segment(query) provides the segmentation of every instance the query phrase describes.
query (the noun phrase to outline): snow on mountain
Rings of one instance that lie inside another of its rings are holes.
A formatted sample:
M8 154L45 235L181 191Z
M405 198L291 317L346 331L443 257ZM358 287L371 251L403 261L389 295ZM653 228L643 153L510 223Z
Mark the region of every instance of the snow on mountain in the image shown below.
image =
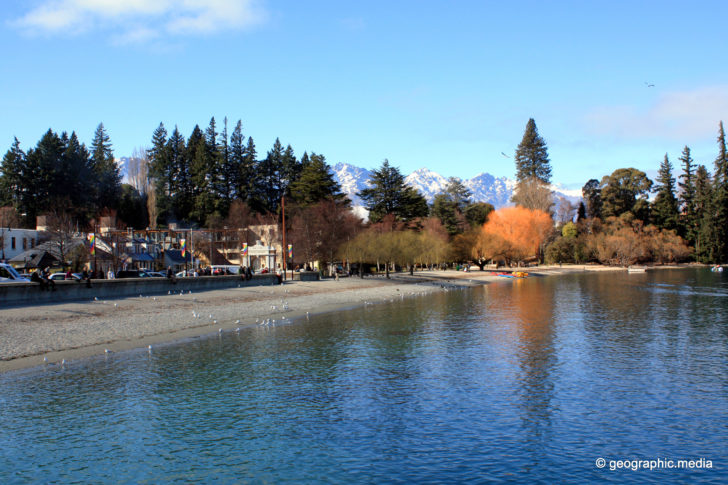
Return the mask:
M419 191L424 196L428 203L432 203L436 195L443 192L448 184L448 180L440 174L426 168L420 168L405 177L405 183Z
M510 201L512 195L515 188L516 182L505 177L495 177L487 173L482 173L470 179L463 181L463 183L472 193L471 199L475 202L486 202L492 204L496 209L507 206L512 205Z
M342 192L348 195L354 207L359 207L363 206L361 199L357 196L358 192L370 186L369 181L372 174L369 170L344 163L338 163L332 167L334 178L341 187Z
M129 183L128 178L128 166L130 157L121 157L114 160L116 164L119 169L122 179L122 183Z

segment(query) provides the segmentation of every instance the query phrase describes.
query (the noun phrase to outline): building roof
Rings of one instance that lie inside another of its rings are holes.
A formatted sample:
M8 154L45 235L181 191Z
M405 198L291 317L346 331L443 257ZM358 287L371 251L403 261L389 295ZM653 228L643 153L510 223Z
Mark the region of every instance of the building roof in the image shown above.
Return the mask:
M190 251L187 251L185 257L182 257L181 250L170 249L165 251L165 260L169 261L172 264L180 264L191 263L192 261L191 255Z

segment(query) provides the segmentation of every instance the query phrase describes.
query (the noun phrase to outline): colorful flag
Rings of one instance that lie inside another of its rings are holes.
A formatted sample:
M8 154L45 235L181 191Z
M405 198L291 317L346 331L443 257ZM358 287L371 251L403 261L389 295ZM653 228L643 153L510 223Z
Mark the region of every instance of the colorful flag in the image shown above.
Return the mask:
M180 240L181 250L181 256L184 258L186 258L186 254L187 248L186 243L186 239L182 239Z
M247 256L248 252L248 243L243 243L242 250L242 256Z
M293 255L293 246L292 244L288 244L288 258L291 259L292 259Z
M89 233L87 237L89 242L90 248L90 253L91 255L95 255L95 247L96 243L95 239L95 234L93 233Z

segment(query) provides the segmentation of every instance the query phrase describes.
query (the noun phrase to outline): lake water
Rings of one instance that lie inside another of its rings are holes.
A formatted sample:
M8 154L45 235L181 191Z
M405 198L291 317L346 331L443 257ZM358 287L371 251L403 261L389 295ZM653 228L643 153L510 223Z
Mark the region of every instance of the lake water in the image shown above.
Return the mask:
M580 483L601 481L643 483L684 482L727 483L728 470L728 275L690 269L655 271L640 275L609 273L509 280L480 287L402 299L273 328L261 327L160 347L150 354L144 349L57 366L0 375L0 483L440 483L528 482ZM711 460L713 469L617 469L617 460L700 459ZM605 468L596 467L597 458L605 458Z

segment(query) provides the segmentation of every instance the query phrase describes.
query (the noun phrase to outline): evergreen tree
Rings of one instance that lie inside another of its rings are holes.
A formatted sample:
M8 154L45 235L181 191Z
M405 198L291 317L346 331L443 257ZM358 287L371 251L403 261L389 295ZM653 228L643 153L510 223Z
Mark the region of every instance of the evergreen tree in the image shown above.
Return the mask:
M577 221L579 221L583 220L587 218L587 212L586 207L583 201L580 201L579 204L577 211Z
M76 220L82 222L86 220L102 207L98 205L99 199L98 193L104 187L100 183L94 171L94 163L86 147L79 142L74 131L68 139L65 135L61 138L65 146L64 152L61 158L61 165L57 174L58 183L66 188L66 195L69 205L65 210ZM97 185L89 186L88 181L95 181Z
M221 134L217 132L216 122L213 116L205 132L206 154L208 170L209 193L208 197L211 201L215 211L221 214L226 213L227 209L226 202L228 198L226 192L226 184L224 180L224 168L223 148L222 144L218 142L218 136ZM225 144L227 144L227 134L225 129Z
M466 221L470 224L471 227L480 227L487 222L489 216L495 209L492 204L483 202L477 202L468 205L465 209L464 213Z
M714 217L713 224L716 233L714 240L715 245L714 252L714 261L717 263L723 263L728 261L728 153L726 145L726 139L722 120L719 125L719 135L717 140L719 147L719 154L715 161L715 169L713 181L713 195Z
M628 212L641 221L647 221L649 216L648 194L652 187L652 182L643 171L633 168L622 168L614 171L611 175L603 177L600 185L603 217L613 216L618 217Z
M281 160L281 193L290 194L290 186L294 183L301 177L302 169L302 165L296 158L293 149L289 143L283 153Z
M95 132L91 147L91 151L92 169L97 180L97 193L96 202L98 209L105 208L117 208L121 195L121 175L118 167L115 162L110 138L105 129L103 123L100 123Z
M432 210L432 215L439 218L444 227L451 236L462 232L467 228L467 224L464 213L467 207L470 203L470 198L472 194L469 189L463 185L460 179L455 177L450 177L443 193L436 195L433 201Z
M193 190L192 194L193 198L192 210L189 217L194 221L200 224L204 224L209 216L215 212L215 201L212 189L212 179L211 175L212 155L208 141L198 125L196 125L188 140L187 148L188 158L190 161L190 171Z
M313 153L310 158L310 161L303 170L298 180L294 181L290 187L291 196L295 202L303 206L308 206L313 205L324 200L333 200L344 205L349 206L351 201L341 191L341 187L335 180L331 168L325 161L325 156Z
M279 139L277 137L272 148L267 154L265 159L259 162L256 170L257 174L255 182L254 198L252 206L257 212L266 213L276 213L280 204L280 200L283 193L282 179L283 159L283 155L284 151Z
M663 162L661 163L655 188L657 194L652 206L651 211L653 220L656 226L663 229L676 230L678 226L678 207L677 200L675 196L675 180L672 175L672 165L666 153Z
M240 186L246 190L240 194L240 198L252 207L254 204L253 202L255 198L255 189L258 185L258 173L255 171L258 164L257 159L257 152L253 137L248 137L248 142L245 149L243 163L240 168L241 177Z
M170 205L168 209L169 217L179 220L188 220L193 206L193 190L191 176L190 162L184 137L176 125L166 144L166 152L169 162L169 195Z
M688 146L685 146L679 160L681 161L683 173L680 175L678 185L679 189L678 200L678 205L680 212L679 223L680 233L690 245L694 245L696 240L697 233L699 225L696 210L695 166Z
M26 158L26 170L23 174L22 183L25 188L23 195L23 208L25 212L25 224L31 227L35 224L37 216L42 214L51 208L63 211L71 208L64 185L57 185L66 182L59 175L57 168L61 166L65 145L62 139L55 133L49 129L39 141L35 148L28 151ZM95 190L92 183L91 190Z
M696 259L701 262L706 263L714 261L715 251L715 247L714 243L716 235L714 224L714 216L712 183L709 172L704 165L698 165L695 174L695 208L697 216L697 228L695 242L695 251Z
M250 177L248 169L245 165L245 151L244 138L242 130L242 123L239 119L230 138L229 158L225 171L231 198L234 199L246 200L248 191L247 182Z
M363 190L358 194L369 211L369 220L374 223L378 222L386 215L392 214L397 220L408 221L414 218L426 216L428 211L426 200L413 188L406 186L404 179L398 168L391 166L386 158L379 170L374 170L370 181L371 187Z
M174 179L173 175L174 171L169 158L167 143L167 138L168 132L161 121L153 133L152 142L152 146L147 152L149 163L149 174L154 182L155 194L157 209L158 221L150 221L151 224L156 226L157 222L166 220L172 210L172 200L171 196Z
M26 163L26 156L20 147L19 139L15 138L13 144L3 158L2 164L0 167L0 206L5 206L9 205L17 209L21 208L23 189L22 178Z
M602 218L602 206L600 182L595 179L590 179L584 186L582 189L583 198L586 204L586 212L590 218Z
M517 182L524 182L532 179L536 179L547 186L550 182L551 176L551 168L545 141L539 134L534 119L530 118L527 123L523 137L515 152L515 158L517 173Z

